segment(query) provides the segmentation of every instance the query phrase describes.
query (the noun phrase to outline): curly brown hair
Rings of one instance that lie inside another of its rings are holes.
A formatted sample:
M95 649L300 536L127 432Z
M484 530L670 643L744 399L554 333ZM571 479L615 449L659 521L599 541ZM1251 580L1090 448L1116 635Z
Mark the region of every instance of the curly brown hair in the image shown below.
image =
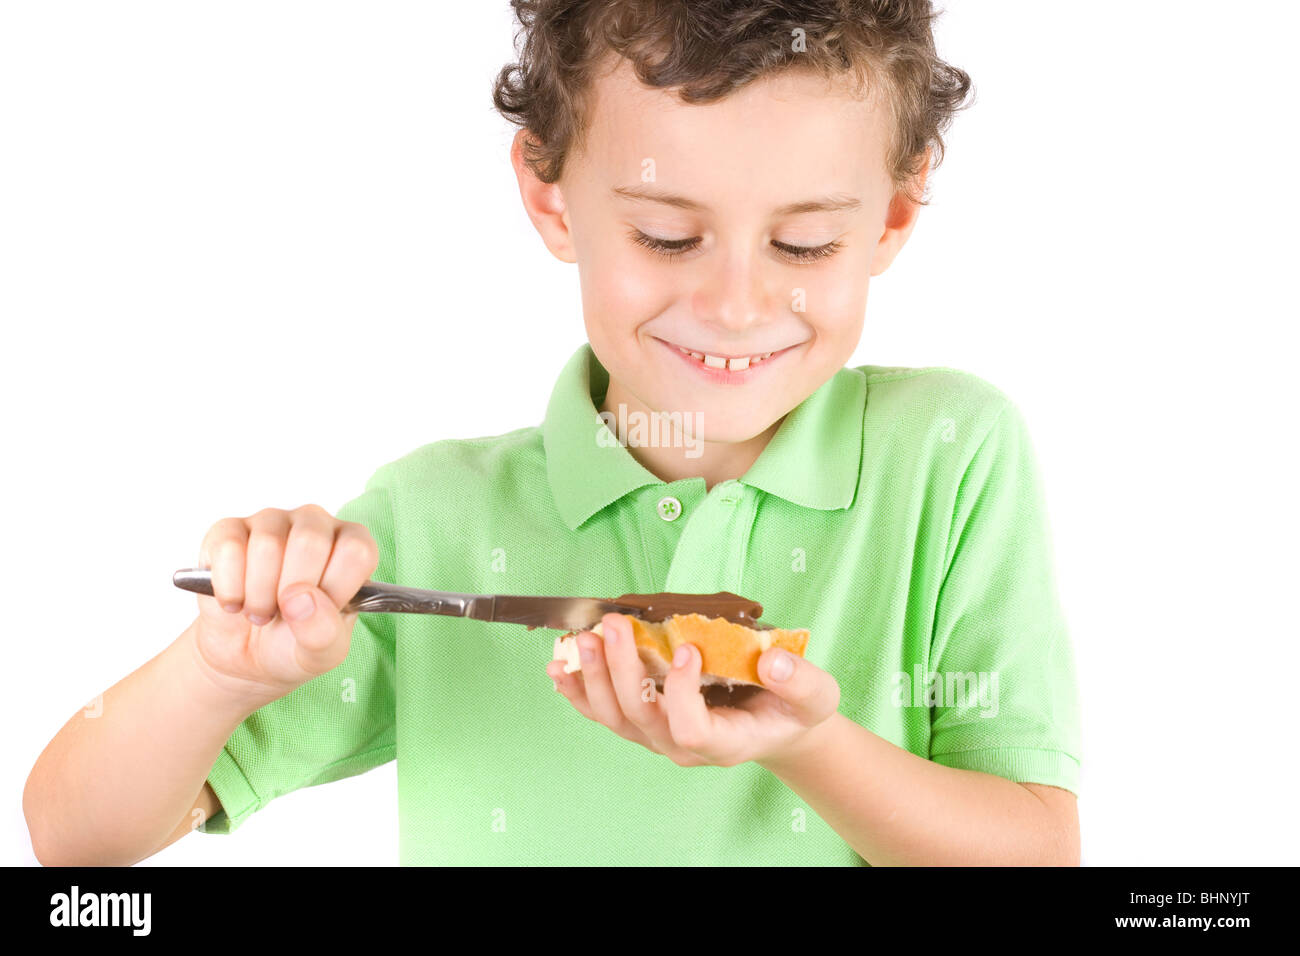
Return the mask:
M629 60L640 82L651 87L676 89L682 102L713 102L756 79L794 67L812 68L828 78L849 77L855 93L878 90L891 113L893 137L886 154L892 183L920 204L926 201L914 187L927 162L937 167L944 155L943 135L957 111L969 105L970 75L938 58L931 27L937 14L929 0L511 0L520 29L515 39L518 62L503 66L493 82L494 107L511 122L529 131L523 142L524 160L541 181L553 184L560 178L568 151L583 144L587 91L597 66L611 52Z

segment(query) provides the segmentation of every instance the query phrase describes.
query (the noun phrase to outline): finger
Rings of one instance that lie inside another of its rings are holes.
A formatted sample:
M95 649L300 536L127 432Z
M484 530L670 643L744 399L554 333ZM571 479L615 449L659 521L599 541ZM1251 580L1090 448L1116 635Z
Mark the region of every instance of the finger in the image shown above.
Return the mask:
M581 672L564 673L564 660L553 660L547 666L547 672L555 684L555 689L559 692L585 717L594 721L595 717L586 698L585 687L581 677Z
M712 719L700 688L702 661L699 651L692 644L684 643L678 647L673 660L673 665L666 676L664 686L664 708L674 744L692 753L708 756L707 752L713 743Z
M566 697L583 716L595 722L604 724L593 710L586 692L586 681L581 671L570 674L564 673L564 661L554 660L547 665L547 672L555 684L556 689ZM656 752L660 752L642 732L629 722L623 721L620 726L609 728L622 737Z
M295 585L306 584L315 587L319 586L334 544L336 520L318 505L305 505L289 513L290 526L277 588L277 605L282 611L286 592Z
M247 525L239 518L225 518L215 523L205 536L200 551L200 565L210 569L210 578L213 589L213 598L217 605L229 613L237 613L244 607L245 556L248 536Z
M758 664L759 676L765 686L780 698L784 710L802 723L811 726L827 718L837 710L840 698L840 688L833 676L801 657L779 648L770 648L761 655Z
M630 620L623 615L610 613L603 617L601 627L605 643L605 657L613 689L625 719L635 726L661 751L671 745L671 734L657 694L646 695L646 669L635 646L635 639Z
M597 720L611 729L619 729L625 724L626 720L612 685L609 672L605 662L602 637L590 631L582 631L577 635L583 679L587 699Z
M356 522L341 522L335 529L333 546L320 585L339 607L345 606L375 572L379 562L379 550L374 538L365 526Z
M289 527L288 514L281 510L267 508L248 518L249 535L247 549L244 591L244 609L251 623L259 626L269 622L277 614L277 591Z
M311 674L321 674L339 665L347 655L350 639L351 629L341 625L337 607L326 593L316 586L296 584L286 590L281 612L295 639L294 656L299 666Z

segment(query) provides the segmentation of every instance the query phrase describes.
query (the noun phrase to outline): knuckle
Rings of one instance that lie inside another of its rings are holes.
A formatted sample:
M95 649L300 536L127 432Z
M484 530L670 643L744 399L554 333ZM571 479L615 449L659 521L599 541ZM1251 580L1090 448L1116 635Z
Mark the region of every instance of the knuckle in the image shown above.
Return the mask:
M238 529L242 529L243 525L241 519L230 517L224 517L214 522L209 528L205 535L205 539L215 541L230 535Z
M261 530L285 527L289 522L289 513L281 509L267 507L256 512L248 517L247 522L250 527Z
M227 536L215 538L208 546L208 552L213 561L227 561L237 557L242 553L242 540Z
M369 533L365 531L364 535L358 534L351 534L341 537L336 546L342 558L346 561L364 565L377 564L378 556L378 547Z
M337 521L338 528L340 533L346 536L374 540L370 530L366 525L359 522L347 521Z
M304 548L313 554L324 557L329 555L334 542L333 536L329 530L318 525L306 526L296 525L290 536L295 546Z
M372 552L373 542L368 535L357 534L344 537L342 541L347 557L355 559L367 559Z
M242 534L229 522L233 519L222 519L211 526L202 538L200 550L211 559L215 559L218 553L227 548L242 538Z
M282 550L284 538L279 535L264 531L259 531L249 536L247 548L250 555L260 558L267 558L275 556Z

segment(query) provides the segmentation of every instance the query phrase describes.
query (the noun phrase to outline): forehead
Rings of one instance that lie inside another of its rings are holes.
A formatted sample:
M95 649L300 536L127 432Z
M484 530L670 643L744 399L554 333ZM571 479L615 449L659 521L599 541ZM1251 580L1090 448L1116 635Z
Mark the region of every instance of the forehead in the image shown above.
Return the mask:
M580 154L572 157L597 179L610 185L638 183L646 159L654 160L655 181L682 191L692 187L718 196L744 194L750 202L772 199L774 205L789 198L792 192L834 188L863 193L888 185L886 162L890 124L883 96L853 97L846 82L832 81L812 71L788 70L752 82L719 101L697 104L683 103L675 90L649 88L639 82L626 59L616 58L595 75L588 95L587 128Z

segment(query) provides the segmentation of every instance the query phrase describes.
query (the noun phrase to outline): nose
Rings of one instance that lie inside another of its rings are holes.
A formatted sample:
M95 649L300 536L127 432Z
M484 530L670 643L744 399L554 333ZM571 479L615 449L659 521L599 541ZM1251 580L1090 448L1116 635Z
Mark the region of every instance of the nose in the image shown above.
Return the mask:
M760 270L750 258L738 253L707 272L692 296L692 307L695 316L703 322L715 324L729 331L741 331L762 323L768 306L767 293Z

